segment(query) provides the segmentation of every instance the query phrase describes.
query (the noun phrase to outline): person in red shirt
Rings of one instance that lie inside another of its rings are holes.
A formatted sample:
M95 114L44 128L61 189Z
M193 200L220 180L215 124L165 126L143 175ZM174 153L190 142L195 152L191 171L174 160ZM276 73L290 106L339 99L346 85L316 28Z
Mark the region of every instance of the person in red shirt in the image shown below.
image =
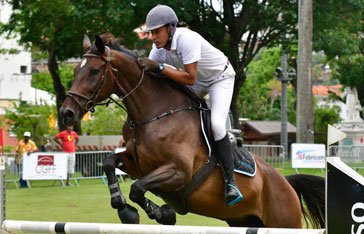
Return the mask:
M63 151L64 152L68 153L68 169L66 185L69 186L69 181L70 175L74 173L75 171L75 156L76 146L78 142L79 138L77 133L73 130L73 126L67 126L66 130L62 131L57 134L56 135L54 139L55 142L62 147Z

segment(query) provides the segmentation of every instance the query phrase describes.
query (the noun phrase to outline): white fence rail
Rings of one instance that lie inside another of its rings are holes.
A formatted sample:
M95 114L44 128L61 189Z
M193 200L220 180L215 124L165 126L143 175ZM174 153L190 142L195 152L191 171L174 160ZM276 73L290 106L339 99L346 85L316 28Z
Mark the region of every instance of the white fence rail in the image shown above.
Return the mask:
M84 152L77 152L76 155L75 173L71 175L71 180L75 181L78 186L82 179L104 179L105 178L102 167L103 158L112 153L112 151L86 151ZM6 154L5 175L5 186L12 182L18 189L18 182L21 177L21 173L18 167L15 162L15 153Z
M326 233L324 229L286 229L264 228L225 227L190 226L148 225L114 224L106 223L77 223L73 222L67 223L47 222L28 221L5 220L2 225L4 231L12 232L33 233L59 233L74 234L105 233L112 234L110 233L127 234L160 234L164 233L173 234L211 234L215 233L234 234L249 234L247 233L266 234L322 234Z
M102 167L102 163L104 158L108 155L114 151L81 151L76 153L76 158L75 173L71 175L71 180L75 181L78 186L83 179L105 179ZM262 158L276 168L284 168L285 157L284 156L284 150L283 146L277 145L243 145L247 150L258 156ZM18 182L21 176L19 169L15 163L15 152L6 154L5 180L5 184L13 183L18 188Z
M250 152L262 158L272 166L275 168L284 168L285 156L284 147L281 145L243 145L243 147L247 149Z

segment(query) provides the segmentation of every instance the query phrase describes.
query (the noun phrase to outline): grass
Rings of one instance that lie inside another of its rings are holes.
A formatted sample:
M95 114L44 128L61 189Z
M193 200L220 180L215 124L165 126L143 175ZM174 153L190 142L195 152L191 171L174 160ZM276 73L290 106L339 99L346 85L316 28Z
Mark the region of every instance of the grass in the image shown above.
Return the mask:
M119 219L115 210L110 207L110 197L107 186L103 184L102 179L96 179L92 180L84 180L80 181L81 186L61 187L59 181L53 188L53 181L32 181L32 189L16 189L13 183L9 183L6 192L6 219L17 220L57 221L60 222L82 222L105 223L120 223ZM177 225L208 226L228 226L223 221L193 214L177 215ZM142 209L134 203L129 203L137 208L140 216L141 223L146 224L157 224L155 220L150 220ZM325 170L319 169L300 169L299 172L306 174L313 174L321 176L325 176ZM129 189L132 182L127 179L125 183L120 183L121 189L128 200ZM276 169L283 175L296 174L296 171L286 164L284 169ZM159 204L163 204L163 200L147 192L147 197ZM363 170L358 171L363 175Z
M13 220L28 220L47 221L70 222L116 223L120 222L116 212L110 205L110 197L107 186L103 184L101 180L82 180L80 186L62 187L57 184L55 187L50 187L53 183L49 181L33 181L31 189L16 189L11 183L6 191L6 200L7 204L6 215L6 219ZM190 225L195 226L199 225L208 226L227 226L223 221L193 214L178 215L177 220L177 225ZM146 224L157 224L155 220L150 220L139 206L135 205L140 215L141 223ZM121 189L127 197L131 182L129 179L125 183L120 183ZM159 204L163 204L163 200L149 193L146 195L155 202Z

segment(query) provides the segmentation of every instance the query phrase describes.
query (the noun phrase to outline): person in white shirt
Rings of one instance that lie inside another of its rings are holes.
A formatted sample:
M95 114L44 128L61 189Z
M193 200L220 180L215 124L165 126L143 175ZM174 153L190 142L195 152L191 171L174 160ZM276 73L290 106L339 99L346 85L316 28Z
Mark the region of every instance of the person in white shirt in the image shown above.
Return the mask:
M150 10L146 18L146 26L144 30L151 33L151 37L153 41L153 47L148 58L143 58L139 61L146 71L152 71L169 78L181 84L190 86L198 96L202 97L208 94L210 101L212 131L214 136L216 152L219 157L228 180L228 184L225 194L225 200L228 206L234 205L243 199L243 197L235 183L232 150L226 128L225 124L228 115L232 97L234 84L235 72L227 57L219 50L213 46L198 33L186 28L177 27L178 19L173 9L165 5L158 5Z

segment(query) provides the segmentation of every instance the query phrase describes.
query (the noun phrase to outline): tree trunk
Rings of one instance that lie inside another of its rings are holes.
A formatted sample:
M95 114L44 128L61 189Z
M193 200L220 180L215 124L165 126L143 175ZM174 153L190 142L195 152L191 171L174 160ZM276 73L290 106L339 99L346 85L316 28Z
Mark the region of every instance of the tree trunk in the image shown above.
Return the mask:
M312 73L311 69L312 65L312 0L299 0L299 32L298 53L297 84L297 115L296 119L297 128L296 143L313 143L314 141L313 110L312 88L311 77Z
M67 128L66 127L59 113L59 110L66 97L65 89L61 82L61 79L59 75L59 70L54 46L51 46L49 49L48 65L48 69L51 75L53 82L53 86L55 91L56 97L57 118L59 132ZM80 123L78 123L74 126L74 130L79 134L81 134L81 132Z

